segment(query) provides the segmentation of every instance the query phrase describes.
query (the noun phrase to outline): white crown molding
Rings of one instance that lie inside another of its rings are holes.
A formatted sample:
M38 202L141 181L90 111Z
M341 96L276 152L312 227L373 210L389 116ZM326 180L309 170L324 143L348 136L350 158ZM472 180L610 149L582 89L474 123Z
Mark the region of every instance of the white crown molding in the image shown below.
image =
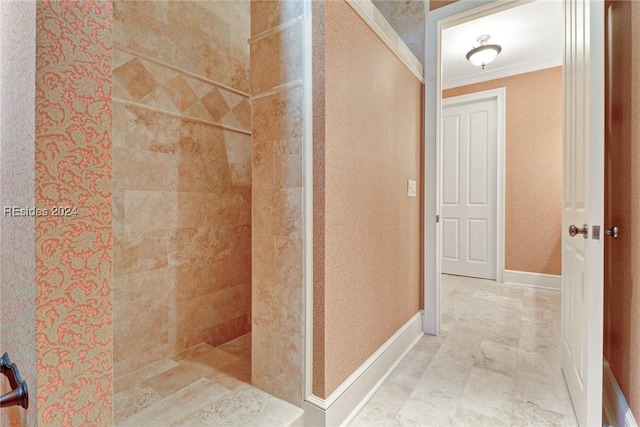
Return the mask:
M363 20L417 78L424 83L423 74L423 65L412 52L382 14L376 7L371 0L346 0L347 3Z
M520 74L542 70L563 65L563 61L561 57L553 57L533 60L509 66L499 68L482 70L479 66L476 73L469 74L453 79L447 79L446 69L443 73L443 81L442 85L443 89L449 89L487 81L494 80Z

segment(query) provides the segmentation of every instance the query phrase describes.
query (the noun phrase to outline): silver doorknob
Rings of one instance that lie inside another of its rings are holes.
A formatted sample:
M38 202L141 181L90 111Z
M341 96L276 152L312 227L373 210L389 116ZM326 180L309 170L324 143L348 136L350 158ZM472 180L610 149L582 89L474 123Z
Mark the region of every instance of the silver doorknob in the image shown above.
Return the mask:
M574 225L570 225L569 228L569 234L572 238L578 234L583 234L583 236L586 240L588 237L588 225L584 223L583 228L578 228Z
M605 229L604 232L605 235L613 237L614 239L618 239L619 233L619 229L617 226L613 226L613 227L609 229Z

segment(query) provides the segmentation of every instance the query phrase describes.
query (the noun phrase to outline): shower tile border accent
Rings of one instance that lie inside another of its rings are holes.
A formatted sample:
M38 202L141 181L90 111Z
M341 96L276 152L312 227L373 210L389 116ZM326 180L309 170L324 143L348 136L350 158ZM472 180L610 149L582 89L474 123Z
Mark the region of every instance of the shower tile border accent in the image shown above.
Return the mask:
M248 93L200 75L176 66L173 64L157 59L152 56L127 47L115 42L113 48L115 49L156 64L196 79L209 84L237 94L246 98L250 96Z
M116 47L114 52L117 59L114 63L113 71L114 101L121 104L139 107L181 118L197 121L228 130L251 135L251 100L247 94L214 81L183 70L127 48Z
M159 108L117 98L113 98L113 102L127 107L131 107L143 109L153 112L164 114L176 118L195 122L212 126L229 131L247 135L251 135L251 132L246 130L237 128L195 117L183 115L179 113L172 112Z
M65 217L48 215L36 217L36 315L38 418L41 425L110 425L113 419L112 402L112 244L112 212L111 133L112 2L104 2L63 0L59 2L37 2L36 94L36 206L41 209L67 205L78 208L78 216Z

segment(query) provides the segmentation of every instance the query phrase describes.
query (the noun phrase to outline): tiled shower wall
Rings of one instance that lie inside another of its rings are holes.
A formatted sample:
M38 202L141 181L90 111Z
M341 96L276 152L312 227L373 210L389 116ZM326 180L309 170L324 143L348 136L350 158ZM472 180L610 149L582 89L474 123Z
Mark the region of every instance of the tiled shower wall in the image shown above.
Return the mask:
M115 1L114 6L114 105L113 150L114 188L114 372L117 376L201 342L217 345L249 332L251 325L251 106L249 98L249 1L181 2L164 1L154 2Z
M303 391L303 337L304 327L303 304L302 189L303 84L301 1L251 1L251 66L253 109L253 268L252 383L272 394L302 407Z

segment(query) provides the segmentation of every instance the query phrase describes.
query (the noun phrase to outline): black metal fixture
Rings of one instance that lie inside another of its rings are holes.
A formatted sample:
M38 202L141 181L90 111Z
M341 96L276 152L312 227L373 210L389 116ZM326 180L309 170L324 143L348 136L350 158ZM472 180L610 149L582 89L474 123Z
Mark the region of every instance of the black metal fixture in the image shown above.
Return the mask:
M12 391L6 393L0 396L0 407L21 406L26 409L28 408L29 399L28 398L28 390L27 383L23 381L20 375L16 364L11 362L7 353L4 353L0 361L0 372L8 378Z

